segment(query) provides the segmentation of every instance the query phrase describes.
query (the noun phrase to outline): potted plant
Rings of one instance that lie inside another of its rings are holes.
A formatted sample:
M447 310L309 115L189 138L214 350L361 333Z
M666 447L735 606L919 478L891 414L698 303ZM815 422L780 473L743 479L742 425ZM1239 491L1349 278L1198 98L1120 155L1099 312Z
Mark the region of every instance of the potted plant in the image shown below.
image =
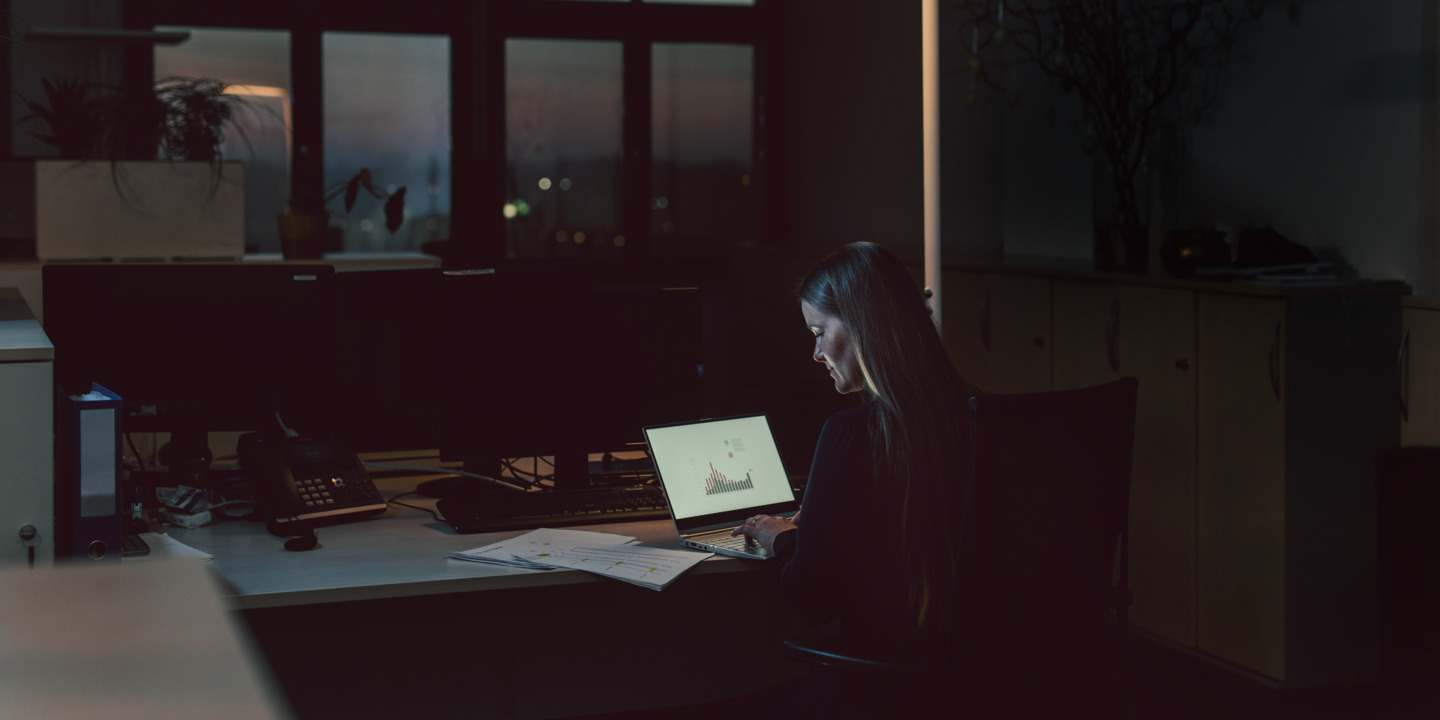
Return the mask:
M278 215L278 225L283 256L287 258L319 258L324 250L324 236L330 220L330 213L325 207L337 198L343 198L342 202L345 214L352 212L362 189L371 197L384 201L385 225L392 234L398 230L404 219L406 187L402 186L392 191L377 187L368 168L362 168L356 174L328 186L317 197L312 193L296 193L290 200L285 211Z
M36 254L42 259L138 259L183 257L238 258L243 252L243 164L223 158L222 147L228 129L244 137L236 112L250 106L244 96L227 93L228 84L213 79L170 77L156 81L152 91L130 96L109 86L66 79L44 82L46 101L24 100L31 113L24 118L40 125L31 135L57 148L61 160L37 159L34 165ZM137 150L150 156L135 159Z
M1182 152L1184 127L1200 121L1218 95L1222 72L1234 52L1238 31L1264 13L1265 0L1108 0L1055 0L1039 4L1013 0L956 0L962 42L968 53L969 87L964 99L971 108L981 104L983 89L1002 96L1011 107L1020 101L1013 88L1006 88L1002 69L1021 62L1036 65L1060 92L1078 96L1088 130L1084 143L1086 154L1097 155L1098 175L1109 177L1096 192L1111 191L1109 207L1097 207L1093 250L1096 269L1144 272L1148 262L1148 219L1142 211L1145 191L1138 183L1154 140L1163 136ZM1289 11L1294 19L1297 8L1292 0Z

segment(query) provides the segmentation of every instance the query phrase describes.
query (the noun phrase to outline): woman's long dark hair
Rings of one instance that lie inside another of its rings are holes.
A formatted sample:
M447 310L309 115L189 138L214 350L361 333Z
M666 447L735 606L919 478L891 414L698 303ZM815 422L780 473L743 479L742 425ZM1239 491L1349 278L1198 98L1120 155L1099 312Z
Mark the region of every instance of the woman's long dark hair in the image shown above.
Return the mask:
M977 391L961 377L944 348L921 291L900 259L881 245L854 242L823 257L798 284L798 300L839 319L847 329L863 373L865 398L874 408L877 420L872 434L878 491L897 500L890 506L900 543L896 556L903 559L908 590L907 603L919 628L928 628L947 615L937 604L954 602L957 546L934 540L952 535L946 529L958 514L966 467L967 399Z

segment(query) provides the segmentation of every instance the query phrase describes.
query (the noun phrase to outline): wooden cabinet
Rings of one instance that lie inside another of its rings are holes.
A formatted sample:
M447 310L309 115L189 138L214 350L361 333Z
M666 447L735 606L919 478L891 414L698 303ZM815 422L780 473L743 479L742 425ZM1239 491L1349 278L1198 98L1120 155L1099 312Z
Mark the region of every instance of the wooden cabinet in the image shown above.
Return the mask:
M1056 279L1053 286L1054 349L1054 386L1058 389L1096 384L1127 375L1139 379L1134 464L1132 474L1129 533L1129 580L1135 599L1129 618L1135 626L1190 647L1195 644L1195 463L1196 381L1195 292L1187 289Z
M1208 294L1200 298L1198 325L1200 344L1206 351L1198 370L1199 384L1207 390L1199 395L1198 416L1200 454L1198 506L1198 647L1229 661L1276 679L1285 678L1285 491L1284 336L1284 300Z
M1035 376L1048 366L1051 388L1077 387L1128 375L1140 379L1130 512L1130 577L1135 600L1131 615L1133 626L1275 686L1291 687L1372 681L1378 674L1374 461L1377 450L1400 443L1402 405L1408 412L1407 438L1440 444L1440 305L1407 309L1409 381L1402 384L1401 300L1405 285L1288 288L1192 281L1028 267L966 265L946 274L946 340L968 376L986 388L1003 392L1045 389ZM1048 338L1044 353L1026 339Z
M1374 462L1378 450L1399 442L1396 348L1400 337L1399 296L1318 292L1289 296L1202 293L1199 298L1198 551L1198 649L1290 687L1374 680L1379 672Z
M1401 421L1401 446L1440 446L1440 298L1406 298L1402 312L1402 338L1397 356L1401 377L1399 390Z
M1044 277L967 271L947 271L942 274L942 313L945 344L961 373L970 382L991 392L1024 392L1050 389L1051 364L1049 279Z

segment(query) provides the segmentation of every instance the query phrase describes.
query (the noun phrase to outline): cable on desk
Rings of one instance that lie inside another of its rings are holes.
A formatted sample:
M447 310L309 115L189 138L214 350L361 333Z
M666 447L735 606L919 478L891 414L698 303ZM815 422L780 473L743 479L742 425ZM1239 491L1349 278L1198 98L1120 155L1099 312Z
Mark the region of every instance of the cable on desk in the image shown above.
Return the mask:
M502 467L510 472L512 476L523 479L528 479L532 486L549 487L542 484L548 481L553 482L554 478L553 474L540 475L538 465L540 459L536 458L533 471L526 471L517 467L515 463L518 459L502 459L501 462Z
M144 472L146 469L143 458L137 448L130 433L124 433L125 439L134 455L135 459L140 471Z
M504 488L526 493L526 489L518 487L512 483L503 481L487 476L456 469L431 466L415 466L376 462L362 459L362 464L368 466L433 473L458 475L488 482ZM538 487L533 483L529 483L532 487Z
M424 511L432 515L435 520L442 523L446 521L432 509L421 506L398 502L398 498L416 494L414 491L399 494L391 498L385 500L386 503L396 505L402 507Z

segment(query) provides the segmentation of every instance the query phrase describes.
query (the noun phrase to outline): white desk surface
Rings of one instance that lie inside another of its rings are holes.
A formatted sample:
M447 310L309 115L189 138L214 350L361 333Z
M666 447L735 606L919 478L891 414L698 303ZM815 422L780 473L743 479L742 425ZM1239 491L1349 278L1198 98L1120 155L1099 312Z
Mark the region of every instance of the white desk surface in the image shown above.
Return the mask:
M217 718L241 720L290 717L289 711L233 614L227 612L212 573L198 561L181 560L124 567L117 566L67 567L31 571L15 568L0 573L0 680L0 718L104 718L120 720L152 720L156 718Z
M284 538L268 534L261 522L230 520L195 529L167 528L163 531L176 540L214 556L213 566L232 588L231 607L242 610L362 600L411 597L475 591L617 581L574 570L528 570L475 563L448 558L449 553L480 547L527 531L462 535L422 510L393 506L375 518L317 528L320 548L298 552L284 550ZM672 522L663 520L633 523L570 527L632 536L648 546L682 550ZM715 556L689 571L688 575L750 571L754 562ZM388 499L412 487L415 480L382 479L376 484ZM412 495L399 499L407 504L430 505L435 501Z

